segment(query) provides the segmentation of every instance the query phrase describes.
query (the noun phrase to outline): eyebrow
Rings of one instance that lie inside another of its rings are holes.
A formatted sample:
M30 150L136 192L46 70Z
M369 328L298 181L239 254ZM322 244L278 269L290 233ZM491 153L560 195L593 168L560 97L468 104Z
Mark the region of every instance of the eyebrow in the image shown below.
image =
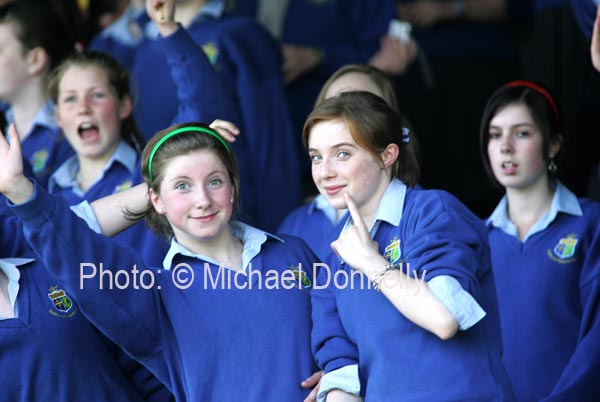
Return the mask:
M205 176L205 179L215 175L215 174L219 174L228 175L227 171L225 170L218 169L212 171ZM187 179L189 180L193 179L189 176L184 174L180 174L168 180L168 182L177 181L175 180Z
M518 123L510 126L511 129L517 128L522 126L526 126L532 128L533 128L536 126L532 123L527 123L523 122L525 123ZM499 126L498 125L494 125L490 123L489 128L499 128Z
M340 144L336 144L330 147L330 149L335 149L343 147L347 147L358 148L356 144L350 143L338 143ZM318 151L314 148L309 148L308 151Z

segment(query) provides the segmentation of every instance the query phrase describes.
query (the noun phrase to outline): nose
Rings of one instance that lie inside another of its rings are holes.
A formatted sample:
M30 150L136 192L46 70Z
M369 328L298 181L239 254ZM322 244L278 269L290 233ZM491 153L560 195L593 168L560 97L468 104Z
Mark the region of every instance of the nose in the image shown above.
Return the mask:
M504 154L509 154L513 152L513 146L511 137L508 135L503 135L501 141L500 151Z
M202 186L198 186L196 191L194 193L194 206L197 208L206 208L210 206L211 204L211 200L208 192L206 188Z
M332 165L332 162L328 159L324 158L318 165L314 166L313 165L313 169L316 169L317 177L321 179L326 179L331 178L335 176L335 170Z
M78 111L83 114L88 113L90 110L90 101L87 96L83 96L79 98L78 105Z

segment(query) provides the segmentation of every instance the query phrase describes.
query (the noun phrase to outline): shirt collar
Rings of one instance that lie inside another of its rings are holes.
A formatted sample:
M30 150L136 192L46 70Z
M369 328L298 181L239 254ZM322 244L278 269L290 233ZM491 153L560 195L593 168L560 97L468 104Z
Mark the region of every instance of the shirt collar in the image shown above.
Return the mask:
M381 222L384 221L394 226L399 226L403 212L403 208L406 196L407 187L403 182L398 179L393 179L386 189L379 204L374 217L374 223L370 233L372 238L374 237ZM352 224L352 218L349 217L342 231Z
M320 194L308 205L308 213L311 214L315 212L315 209L319 210L324 213L330 222L335 225L338 221L338 216L342 217L344 216L347 210L340 210L338 215L338 211L334 207L330 205L325 196Z
M8 292L9 300L14 310L18 294L19 288L20 272L18 267L34 261L34 259L24 258L9 258L5 259L0 259L0 271L4 272L8 280L7 288Z
M48 191L52 192L55 187L76 189L83 194L80 190L76 178L78 172L80 167L77 155L74 155L66 161L50 176L48 184ZM137 168L137 161L138 157L136 151L128 144L125 141L121 140L116 150L106 164L99 178L94 183L101 181L106 172L113 164L118 162L126 168L130 173L134 173Z
M242 258L243 270L246 270L251 260L259 254L262 245L270 238L283 242L281 238L253 227L244 223L237 221L230 221L230 229L233 236L241 240L243 244L243 253ZM205 255L196 254L177 242L174 237L171 241L171 245L163 261L163 269L170 270L173 263L173 259L179 254L217 265L220 263Z
M47 100L37 113L34 118L28 135L32 133L37 125L38 126L45 127L51 129L57 129L58 127L55 120L54 111L54 105L51 100ZM8 126L14 122L14 116L11 108L10 107L5 110L5 116L7 124L6 130L8 130Z
M142 13L146 13L144 7L137 9L132 5L130 4L119 18L106 28L98 35L102 38L111 38L120 43L127 46L136 46L143 40L143 36L141 34L137 37L132 33L131 24L137 23L138 19Z
M583 212L576 196L558 180L550 210L539 219L531 228L523 240L523 242L533 235L546 229L556 218L558 213L562 213L577 216L582 216ZM486 225L495 227L510 235L517 237L518 235L517 226L508 218L507 198L505 194L490 216L486 221Z

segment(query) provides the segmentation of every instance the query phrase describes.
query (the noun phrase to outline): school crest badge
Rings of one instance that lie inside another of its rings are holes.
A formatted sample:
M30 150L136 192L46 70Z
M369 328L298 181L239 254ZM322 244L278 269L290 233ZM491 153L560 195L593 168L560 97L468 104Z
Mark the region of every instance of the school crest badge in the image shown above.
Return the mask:
M34 152L30 160L33 172L37 174L45 169L48 161L49 154L48 149L44 148Z
M73 303L71 299L66 293L63 289L58 289L56 285L49 288L48 298L53 302L54 308L58 311L62 313L69 313L73 306Z
M312 283L308 276L307 276L305 271L304 271L298 266L291 265L289 269L294 277L294 281L293 284L298 287L302 289L307 289L311 287ZM285 281L291 284L293 283L290 280Z
M549 256L554 260L558 262L564 263L573 261L573 257L575 256L576 247L578 242L577 235L575 234L570 234L565 237L560 239L553 249L548 251Z
M384 255L385 258L392 264L396 263L400 258L401 256L400 244L400 240L396 237L394 237L391 241L389 245L385 248Z
M216 65L217 59L219 55L219 50L217 46L214 42L208 42L202 46L202 48L209 61L212 65Z

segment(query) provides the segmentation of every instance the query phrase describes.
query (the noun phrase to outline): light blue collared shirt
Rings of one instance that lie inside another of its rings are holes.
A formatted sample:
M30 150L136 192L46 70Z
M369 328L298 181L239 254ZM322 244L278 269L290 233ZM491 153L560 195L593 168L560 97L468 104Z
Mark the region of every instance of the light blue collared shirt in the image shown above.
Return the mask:
M33 259L21 258L8 258L6 259L0 259L0 269L6 276L8 280L7 288L9 300L14 313L15 318L18 317L18 313L17 298L20 287L19 283L20 277L18 266L34 261ZM0 317L0 320L8 319L5 317Z
M51 129L55 129L58 127L55 119L54 112L54 105L51 100L47 100L42 107L35 116L31 126L28 132L26 138L32 133L36 126L40 126L45 127ZM6 110L5 114L7 125L5 129L6 136L7 135L10 124L14 123L14 116L11 108L10 107Z
M558 180L556 189L554 193L550 210L534 223L527 234L522 240L523 243L532 236L546 229L556 218L559 212L576 216L582 216L583 212L576 196ZM518 238L518 230L516 226L510 219L508 215L508 202L506 194L501 200L491 215L486 221L486 225L495 227L501 230L507 234Z
M143 34L135 35L131 28L131 25L136 23L137 19L141 14L146 12L145 8L143 7L137 9L132 5L130 4L121 16L106 28L100 32L99 36L102 38L111 38L123 45L133 47L139 44L143 39Z
M308 206L308 211L311 215L315 209L322 211L331 223L335 225L346 215L347 209L338 210L331 206L327 200L326 197L319 193L315 198Z
M48 184L48 190L51 194L56 186L71 189L78 196L83 197L84 193L81 189L76 178L80 168L79 161L76 154L66 161L50 176ZM103 179L106 173L114 163L119 163L132 173L137 169L137 155L135 150L129 145L125 141L121 140L117 148L104 167L100 175L94 182L92 186Z
M230 229L233 236L241 240L243 244L243 251L242 260L243 270L246 271L250 264L250 261L259 254L262 246L267 240L268 237L284 242L281 238L253 227L244 223L237 221L230 221ZM178 243L174 237L171 241L171 245L163 261L163 269L170 270L174 257L178 254L198 259L219 266L219 262L205 255L197 254Z

